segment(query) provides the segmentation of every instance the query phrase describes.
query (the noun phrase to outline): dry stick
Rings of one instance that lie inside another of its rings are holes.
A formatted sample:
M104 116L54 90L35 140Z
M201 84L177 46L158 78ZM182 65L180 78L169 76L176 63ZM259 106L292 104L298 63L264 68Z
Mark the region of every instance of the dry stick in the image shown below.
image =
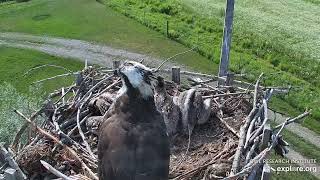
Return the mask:
M249 124L256 114L258 109L257 106L253 106L253 108L247 117L246 116L245 124L241 126L240 131L240 136L238 145L236 153L235 153L230 174L231 176L235 174L238 170L240 164L240 160L242 152L243 151L246 140L246 133L248 129ZM257 96L258 90L258 88L255 88L254 95L255 96ZM257 82L259 82L261 77L264 74L261 74L258 79ZM253 84L249 84L247 89L249 89L252 85ZM256 83L256 85L258 84L260 83Z
M204 99L211 98L221 97L228 96L234 96L238 95L249 94L249 91L245 92L231 93L219 94L213 95L203 96Z
M42 160L40 160L41 164L49 171L58 177L63 179L64 180L72 180L74 179L70 178L59 171L52 166L48 163Z
M78 127L76 126L68 132L67 136L71 136L74 132L74 131L78 129ZM91 114L91 113L85 117L80 121L80 125L81 125L88 119Z
M113 75L106 77L108 75L104 76L104 78L92 87L82 98L76 105L76 109L77 108L81 105L79 104L83 102L82 101L86 99L96 88L102 84L107 80L111 79L113 76Z
M107 87L97 95L94 96L97 97L99 96L110 89L115 86L121 82L120 80L122 79L120 78L119 77L116 81Z
M257 105L257 101L258 91L259 85L261 78L263 75L263 73L261 73L256 82L255 86L255 90L253 103L253 107L254 109Z
M253 141L262 131L264 127L268 120L268 114L267 116L268 111L267 102L269 100L263 99L263 103L264 115L264 120L260 127L257 130L250 138L249 140L247 139L246 145L247 145L253 142Z
M266 124L268 120L268 115L267 117L268 109L267 102L264 98L263 101L263 103L264 115L262 124L260 126L253 135L249 136L251 138L247 139L247 142L245 143L249 144L260 134L263 129L265 124Z
M74 75L76 75L80 73L78 72L72 72L74 73L70 73L62 74L48 78L44 79L34 82L30 83L32 84L36 84L46 81L54 79L61 77L69 76Z
M218 118L220 121L221 122L235 135L239 138L240 138L240 136L238 132L234 129L222 118L218 117Z
M62 95L62 97L61 95L62 101L63 106L65 103L65 97L64 99L65 95L65 90L63 86L61 91Z
M300 115L294 118L290 119L289 118L286 122L286 125L290 124L297 121L298 120L303 118L309 115L311 110L309 111L307 111ZM282 127L281 125L282 124L278 125L274 128L272 129L274 130L278 129Z
M37 126L36 124L26 117L20 112L16 110L13 111L16 113L24 119L29 123L40 133L48 138L52 140L56 143L60 145L72 154L76 160L80 162L83 169L89 173L91 179L98 180L98 177L92 171L83 161L78 155L75 151L66 145L59 141L59 139L49 133L45 130Z
M260 118L259 114L261 114L262 108L260 107L256 115L251 122L247 131L245 146L245 148L244 146L245 150L248 144L248 141L250 138L252 134L250 133L255 133L256 131L255 129L253 132L253 129L255 126L256 121Z
M60 89L56 90L52 93L51 92L48 96L48 98L53 98L57 96L61 96L61 94L62 94ZM72 85L64 89L69 89L67 91L69 92L75 88L75 85Z
M0 143L0 154L2 154L6 161L7 161L11 168L15 169L18 173L20 178L25 179L27 179L27 177L20 168L17 163L12 156L11 153L9 153Z
M28 128L29 124L30 123L25 122L27 123L24 123L22 127L20 129L15 136L14 140L11 146L15 151L17 147L17 146L22 135L27 128ZM41 109L32 114L30 118L31 121L34 121L37 116L42 113L43 109L42 107Z
M199 81L195 79L193 79L189 77L188 76L187 80L191 81L197 84L197 85L203 83L209 83L215 81L215 79L211 78L209 80L201 81L203 80Z
M170 173L171 174L177 170L184 161L185 163L185 161L187 157L188 152L189 154L189 150L191 142L191 135L192 133L189 127L189 124L188 126L188 141L186 153L185 153L178 164Z
M247 136L244 149L247 149L248 145L253 142L254 138L258 136L261 132L262 131L265 124L267 123L268 119L267 112L268 114L268 108L267 104L271 97L273 93L273 89L271 89L263 100L263 105L259 107L258 113L257 113L255 117L252 121L247 132ZM252 133L252 129L256 120L258 119L262 111L264 111L264 115L263 120L264 120L261 126L253 132Z
M235 174L238 170L240 162L241 155L243 150L246 136L246 132L249 125L249 124L256 113L257 111L257 107L254 107L246 118L245 123L240 129L240 137L237 149L233 162L230 175L231 175Z
M245 123L240 129L240 137L237 150L235 154L235 158L234 158L230 174L231 176L237 173L240 164L240 160L242 152L243 151L246 140L246 133L249 125L252 119L255 115L257 110L258 109L256 105L254 105L253 108L247 117ZM263 74L261 74L258 79L256 85L256 87L260 84L259 83L260 79ZM255 88L254 96L257 97L258 89L258 88ZM254 104L256 104L255 102Z
M229 150L224 150L219 153L219 154L212 158L210 162L206 164L191 170L178 176L173 178L173 180L178 180L183 178L188 175L203 169L215 163L217 159L221 156L226 152Z
M162 62L154 72L158 72L163 65L170 60L180 55L182 55L189 52L194 50L195 49L197 48L195 47L193 47L193 48L183 52L178 53L168 58Z
M259 136L255 138L254 142L249 151L247 154L245 161L245 165L246 164L250 161L252 156L255 151L255 150L258 145L260 141L260 136Z
M78 108L77 117L77 123L78 131L81 137L86 148L90 155L93 159L95 161L97 160L94 154L91 149L91 148L86 140L86 137L85 137L80 125L80 109L82 108L83 104ZM88 100L90 97L89 95Z
M259 164L265 159L266 159L269 154L274 147L276 146L278 137L284 128L285 126L289 124L288 122L292 119L288 119L280 125L280 129L275 136L270 146L264 150L248 163L243 169L243 170L238 173L225 178L225 180L231 180L239 178L244 176L250 172ZM302 114L294 118L293 119L300 119L305 117L309 115L311 111L307 111Z
M72 90L74 89L72 88L70 88L66 91L68 92L63 93L62 91L61 96L54 104L56 105L57 104L62 100L65 101L63 100L68 93ZM74 87L74 86L73 85L73 87ZM64 88L63 87L63 89L64 89Z
M62 69L69 72L70 73L72 73L72 71L62 66L48 64L44 64L46 65L43 65L32 68L22 75L25 76L29 74L29 73L37 69L39 69L45 67L53 67Z
M87 69L88 67L88 60L86 58L85 63L85 67L83 68Z
M76 146L86 153L91 153L89 152L90 151L86 152L86 149L85 149L79 144L67 135L61 130L59 125L56 120L55 116L57 112L58 109L55 109L54 113L52 117L52 121L55 129L55 132L59 134L60 135L62 135L69 140Z

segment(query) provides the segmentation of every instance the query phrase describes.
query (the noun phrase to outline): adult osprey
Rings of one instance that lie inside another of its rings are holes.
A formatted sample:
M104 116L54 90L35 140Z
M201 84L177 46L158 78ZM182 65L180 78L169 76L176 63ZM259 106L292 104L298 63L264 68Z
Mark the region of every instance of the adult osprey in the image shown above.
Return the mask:
M154 82L151 70L139 63L133 62L127 62L119 68L118 73L122 80L123 85L119 92L118 97L107 114L105 115L104 120L100 128L98 148L99 166L99 176L100 180L167 180L169 171L169 158L170 154L168 137L166 133L166 128L161 114L157 111L155 106L152 87Z

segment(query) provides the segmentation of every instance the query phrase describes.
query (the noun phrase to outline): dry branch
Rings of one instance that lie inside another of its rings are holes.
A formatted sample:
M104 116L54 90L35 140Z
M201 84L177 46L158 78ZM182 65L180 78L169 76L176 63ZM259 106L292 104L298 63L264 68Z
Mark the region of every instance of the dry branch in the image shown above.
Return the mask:
M40 160L41 164L49 171L58 177L63 179L64 180L72 180L74 179L70 178L59 171L53 167L48 163L42 160Z
M84 170L89 173L90 177L95 180L98 180L98 177L92 171L82 160L76 152L69 147L65 145L57 138L44 130L36 125L36 124L26 117L21 113L18 111L16 110L14 111L29 123L40 133L48 138L52 140L56 143L62 146L63 147L72 154L75 159L79 162L80 162Z

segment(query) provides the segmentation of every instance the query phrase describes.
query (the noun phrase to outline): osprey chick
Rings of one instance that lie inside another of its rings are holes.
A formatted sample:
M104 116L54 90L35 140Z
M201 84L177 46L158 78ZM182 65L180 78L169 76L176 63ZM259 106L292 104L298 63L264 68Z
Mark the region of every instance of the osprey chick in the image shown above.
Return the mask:
M117 98L104 118L104 121L100 127L98 147L99 167L99 176L100 180L167 180L169 171L169 155L170 157L169 143L163 118L156 108L154 103L153 86L154 81L151 70L139 63L135 62L127 62L119 68L118 73L122 79L123 85L118 94Z

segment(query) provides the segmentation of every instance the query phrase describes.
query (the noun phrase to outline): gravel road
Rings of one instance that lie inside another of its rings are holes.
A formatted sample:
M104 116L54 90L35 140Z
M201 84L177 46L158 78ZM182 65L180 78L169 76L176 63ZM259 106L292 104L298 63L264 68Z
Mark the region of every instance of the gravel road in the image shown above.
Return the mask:
M37 50L51 55L68 58L73 58L78 59L83 61L87 60L91 63L106 66L111 66L113 60L130 60L139 61L143 59L145 64L147 64L150 66L155 67L161 64L162 60L156 58L141 54L124 50L112 48L108 46L86 41L80 40L60 38L43 36L38 36L26 34L18 33L7 32L1 33L0 31L0 44L5 46L12 47ZM165 64L165 68L171 67L175 64L171 62Z

